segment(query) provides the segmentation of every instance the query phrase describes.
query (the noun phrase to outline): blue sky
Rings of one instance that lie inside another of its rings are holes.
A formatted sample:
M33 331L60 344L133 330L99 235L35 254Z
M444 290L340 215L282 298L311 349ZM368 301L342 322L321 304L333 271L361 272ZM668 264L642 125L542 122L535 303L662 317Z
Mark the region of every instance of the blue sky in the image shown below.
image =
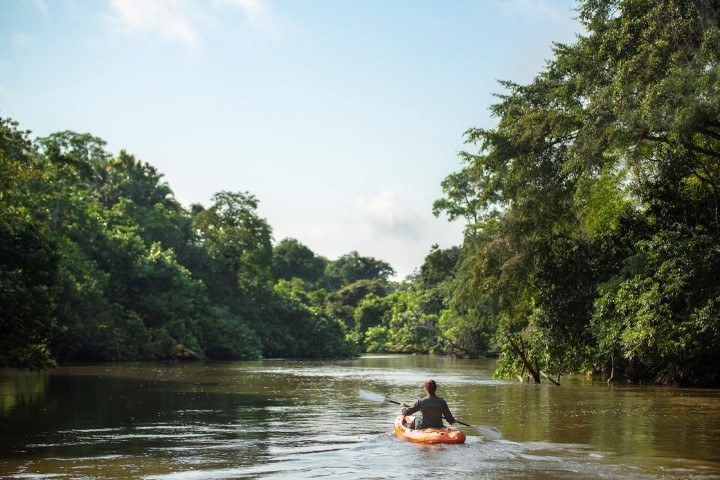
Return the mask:
M432 202L441 196L440 180L461 167L457 152L475 147L463 145L463 132L472 127L491 127L495 121L487 110L501 90L498 79L529 83L550 56L552 42L571 42L579 31L572 0L49 0L4 0L0 17L0 116L12 118L39 137L61 130L88 132L106 140L111 153L124 149L159 169L183 205L208 204L218 190L248 191L260 199L259 213L272 225L276 241L292 236L331 260L352 250L390 262L401 278L419 267L434 242L445 248L461 242L463 225L431 216Z

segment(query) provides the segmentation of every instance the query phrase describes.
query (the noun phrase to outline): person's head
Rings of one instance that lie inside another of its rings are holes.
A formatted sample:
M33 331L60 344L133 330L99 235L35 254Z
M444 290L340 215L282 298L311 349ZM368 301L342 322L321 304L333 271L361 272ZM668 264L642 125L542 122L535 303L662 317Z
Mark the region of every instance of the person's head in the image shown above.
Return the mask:
M426 381L425 382L423 386L424 390L430 395L435 395L436 389L437 391L437 386L435 381L431 379L430 379Z

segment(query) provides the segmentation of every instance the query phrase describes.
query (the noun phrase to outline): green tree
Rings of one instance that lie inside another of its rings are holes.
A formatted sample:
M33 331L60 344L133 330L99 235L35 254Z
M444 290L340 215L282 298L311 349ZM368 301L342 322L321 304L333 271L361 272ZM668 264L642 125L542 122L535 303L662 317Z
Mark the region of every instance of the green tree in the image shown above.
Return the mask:
M650 378L660 382L709 385L716 385L720 380L720 373L715 366L720 358L717 345L720 338L720 322L717 315L720 296L720 247L716 239L687 232L661 232L649 240L637 242L638 251L627 258L621 271L602 285L591 325L598 341L597 359L600 363L599 367L614 374L616 369L624 369L624 374L632 380Z
M360 334L360 339L372 327L389 322L392 309L392 305L387 296L382 296L373 294L369 294L362 299L357 307L354 311L353 316L356 331Z
M207 274L204 278L211 288L228 281L222 275L229 273L234 280L234 284L246 298L246 306L263 297L270 291L272 275L272 230L267 221L257 215L258 200L252 194L240 192L220 192L213 196L213 206L196 214L193 220L199 244L204 248L217 266L212 269L222 277L213 279Z
M265 355L273 357L295 357L322 358L350 356L358 352L346 338L346 330L342 323L314 303L312 295L308 295L304 290L302 281L297 278L291 281L281 280L275 286L274 291L277 295L270 311L272 316L263 327L271 333L265 335Z
M38 181L42 173L35 165L36 150L29 139L29 132L19 130L17 123L9 119L0 118L0 333L0 367L42 368L53 363L48 345L57 327L53 314L58 291L58 266L59 258L53 238L45 228L32 222L31 213L26 206L28 185Z
M118 361L148 359L257 358L261 355L322 357L352 355L356 350L347 340L345 327L327 306L327 294L321 290L305 291L306 286L299 277L272 290L274 275L270 225L257 215L258 199L247 193L219 192L208 209L194 204L187 212L178 203L157 169L122 150L116 158L105 151L105 141L91 135L65 131L39 139L34 145L12 120L0 121L0 254L0 327L4 333L0 365L39 368L57 359L61 361ZM280 244L277 257L314 285L320 279L327 262L298 243L287 241Z
M498 180L481 162L477 162L477 157L467 152L461 152L460 156L466 166L459 172L451 173L441 183L441 187L445 196L434 202L432 212L437 217L443 212L447 214L449 221L454 221L461 217L465 219L468 228L473 229L482 220L496 216L501 204L501 191L492 185Z
M442 249L436 244L431 247L429 254L425 257L424 262L420 268L420 277L423 287L430 288L438 285L453 278L455 274L460 256L460 247L454 247L447 249Z
M394 269L386 262L370 257L362 257L358 252L354 251L340 257L336 260L329 263L326 268L324 281L328 290L332 291L360 280L380 280L386 283L390 277L395 274Z
M273 271L276 278L288 280L294 278L299 278L308 282L317 283L322 277L328 262L324 257L318 256L311 250L296 239L287 238L280 241L273 249Z
M18 123L11 120L0 117L0 204L5 215L21 215L23 206L22 198L23 184L34 178L38 177L39 173L31 159L35 154L35 149L29 138L30 132L18 130Z
M32 225L22 222L7 223L5 219L0 216L0 329L2 333L0 343L0 367L43 368L53 363L48 348L48 343L56 327L55 320L52 314L54 310L57 288L58 256L52 243Z

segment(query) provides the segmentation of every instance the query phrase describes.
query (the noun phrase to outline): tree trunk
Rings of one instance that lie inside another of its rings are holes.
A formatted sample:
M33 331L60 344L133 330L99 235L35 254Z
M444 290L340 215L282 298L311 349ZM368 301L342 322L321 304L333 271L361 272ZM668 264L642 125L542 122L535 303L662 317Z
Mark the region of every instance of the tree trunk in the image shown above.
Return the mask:
M518 355L526 368L536 384L542 383L540 378L539 369L533 367L533 366L527 357L524 346L523 344L521 349L512 339L508 334L507 339L509 343L514 352Z
M613 353L611 356L611 370L610 375L607 381L608 385L614 381L615 371L616 371L615 364L615 356Z
M540 371L540 373L542 376L542 377L551 382L557 386L561 386L560 382L555 380L542 371Z

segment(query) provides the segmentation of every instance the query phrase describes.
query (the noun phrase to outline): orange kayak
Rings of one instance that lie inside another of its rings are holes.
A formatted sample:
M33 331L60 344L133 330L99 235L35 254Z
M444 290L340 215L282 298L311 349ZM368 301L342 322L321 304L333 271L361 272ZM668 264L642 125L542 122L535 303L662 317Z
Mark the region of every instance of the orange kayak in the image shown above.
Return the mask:
M437 444L443 443L452 444L461 444L465 442L466 438L463 432L447 428L439 429L434 428L415 430L410 429L406 426L413 421L413 417L400 415L395 419L394 426L395 434L401 439L416 443Z

